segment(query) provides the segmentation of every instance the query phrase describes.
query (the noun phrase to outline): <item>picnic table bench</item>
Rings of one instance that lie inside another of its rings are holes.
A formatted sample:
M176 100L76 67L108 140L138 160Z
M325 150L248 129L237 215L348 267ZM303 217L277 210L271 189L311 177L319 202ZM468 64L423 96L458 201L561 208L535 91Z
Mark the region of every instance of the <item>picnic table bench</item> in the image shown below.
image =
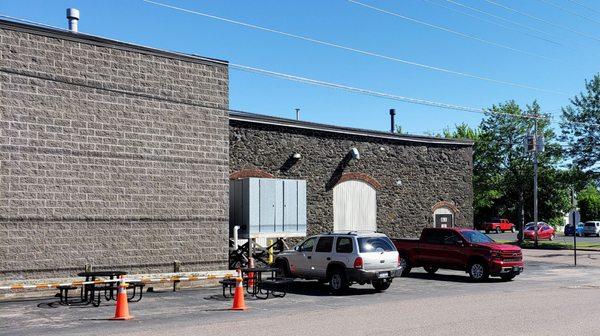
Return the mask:
M90 283L82 285L80 295L80 301L69 301L69 291L77 288L71 285L58 286L59 291L60 303L65 305L78 304L82 304L86 305L91 303L95 307L99 306L103 296L106 301L116 300L116 294L118 287L119 281L113 281L102 283ZM81 272L76 275L86 278L84 282L92 282L97 281L99 277L107 277L111 280L114 280L118 277L124 276L128 272L120 271L94 271L90 272ZM127 281L127 289L132 289L132 294L128 298L128 302L137 302L142 299L143 289L145 285L142 281L136 280Z
M293 282L293 278L277 277L275 275L278 270L277 268L247 268L241 269L243 282L243 285L246 289L247 293L259 299L266 299L270 296L281 298L285 296L290 286ZM218 281L221 283L223 292L223 297L227 298L233 296L233 291L237 283L235 278L228 278ZM264 277L263 273L271 273L271 277ZM227 293L229 290L229 296Z

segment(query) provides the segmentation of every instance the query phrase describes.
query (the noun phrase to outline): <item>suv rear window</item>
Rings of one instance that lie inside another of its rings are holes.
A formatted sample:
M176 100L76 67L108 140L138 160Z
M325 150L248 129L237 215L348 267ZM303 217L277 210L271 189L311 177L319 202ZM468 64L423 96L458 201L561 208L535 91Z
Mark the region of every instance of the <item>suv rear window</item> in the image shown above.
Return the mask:
M336 243L336 252L339 253L352 253L353 249L352 238L348 237L338 237Z
M395 248L392 242L386 237L364 237L362 238L358 238L359 249L361 253L370 252L386 252L395 251Z
M316 247L315 252L331 252L333 244L333 237L320 237Z

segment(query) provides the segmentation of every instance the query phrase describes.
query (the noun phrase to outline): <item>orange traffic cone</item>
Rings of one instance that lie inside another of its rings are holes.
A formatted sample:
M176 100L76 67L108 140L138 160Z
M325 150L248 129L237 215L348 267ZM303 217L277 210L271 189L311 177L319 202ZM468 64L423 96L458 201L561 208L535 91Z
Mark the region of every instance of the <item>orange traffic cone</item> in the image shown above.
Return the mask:
M110 320L128 320L134 318L129 315L128 300L126 289L127 288L127 284L121 281L118 286L117 302L116 303L115 316Z
M236 286L234 294L233 304L231 310L243 310L247 309L245 302L244 294L243 279L240 272L239 271L237 279L236 280Z
M249 287L253 287L255 283L255 273L253 272L249 272L247 273L248 277L248 285ZM254 268L255 266L254 260L253 258L249 258L248 264L248 268Z

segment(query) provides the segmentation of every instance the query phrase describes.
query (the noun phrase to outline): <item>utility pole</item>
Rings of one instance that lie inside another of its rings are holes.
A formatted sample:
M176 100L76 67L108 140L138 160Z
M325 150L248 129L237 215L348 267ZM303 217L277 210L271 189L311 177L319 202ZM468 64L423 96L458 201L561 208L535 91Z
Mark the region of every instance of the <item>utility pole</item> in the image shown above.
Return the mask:
M535 232L534 247L537 248L538 246L538 186L538 161L537 157L538 151L538 136L537 132L538 122L538 117L537 112L534 116L534 135L533 139L534 143L533 149L534 153L533 152L534 175L534 188L533 192L534 200L534 224L535 222L534 231Z
M572 210L569 215L569 219L570 223L569 224L573 225L574 230L573 234L574 254L574 266L577 266L577 231L577 227L579 223L580 219L580 215L577 209L577 201L575 191L573 187L571 190L571 194Z

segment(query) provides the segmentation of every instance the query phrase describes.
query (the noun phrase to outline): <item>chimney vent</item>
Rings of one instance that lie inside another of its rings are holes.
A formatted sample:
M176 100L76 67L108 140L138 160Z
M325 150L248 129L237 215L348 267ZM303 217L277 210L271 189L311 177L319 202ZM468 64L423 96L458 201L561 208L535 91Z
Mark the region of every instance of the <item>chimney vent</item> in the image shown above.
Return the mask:
M75 8L69 8L66 10L66 14L68 21L68 29L73 32L78 32L78 23L80 16L79 10Z
M391 109L389 110L390 116L390 120L391 124L390 127L390 131L391 133L395 133L395 113L396 115L395 109Z

